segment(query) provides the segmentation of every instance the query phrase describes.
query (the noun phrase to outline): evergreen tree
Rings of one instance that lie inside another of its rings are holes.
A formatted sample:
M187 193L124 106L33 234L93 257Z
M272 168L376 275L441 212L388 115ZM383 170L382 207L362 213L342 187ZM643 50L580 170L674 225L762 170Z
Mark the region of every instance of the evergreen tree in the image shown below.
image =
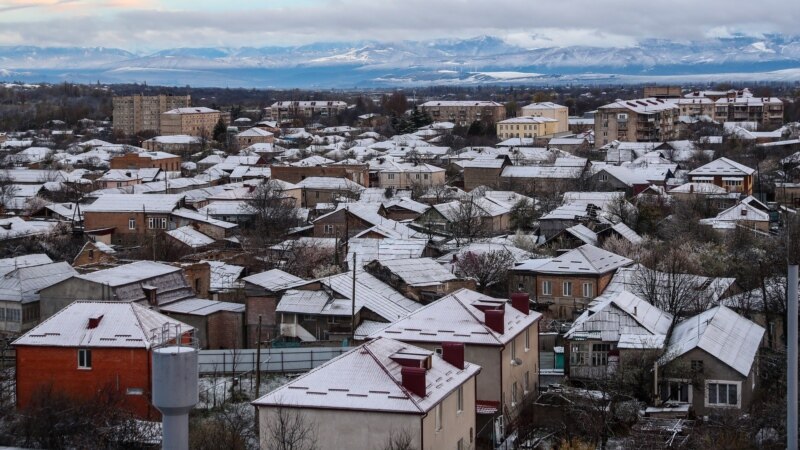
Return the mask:
M213 130L213 139L218 142L225 142L225 136L227 132L227 127L221 117L216 124Z

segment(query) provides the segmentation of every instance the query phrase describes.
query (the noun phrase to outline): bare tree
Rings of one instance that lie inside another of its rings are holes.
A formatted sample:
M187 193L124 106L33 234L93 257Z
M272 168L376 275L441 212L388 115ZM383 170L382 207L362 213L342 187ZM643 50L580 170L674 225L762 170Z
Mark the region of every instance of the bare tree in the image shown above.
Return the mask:
M483 219L485 214L475 203L471 196L470 198L459 200L452 208L450 212L450 221L449 230L458 245L471 242L480 237L484 236L487 232Z
M382 450L416 450L413 437L410 431L405 428L398 430L391 429Z
M702 298L701 282L702 278L691 273L697 270L691 251L683 246L662 245L660 248L650 253L642 260L642 264L633 272L633 288L635 294L652 304L676 317L684 316L691 311L705 310L703 302L708 299Z
M265 426L262 430L262 444L266 444L265 448L273 450L313 450L317 448L317 425L308 418L306 414L298 410L279 406L266 411Z
M13 198L15 194L19 189L18 187L14 185L13 181L10 176L7 169L0 172L0 210L4 209L5 205Z
M508 274L508 270L514 265L515 260L510 251L503 249L504 250L490 251L477 254L473 252L469 251L461 255L455 264L455 268L458 274L463 277L473 278L477 281L479 291L485 293L490 287L499 285L504 286Z
M253 409L246 403L226 403L223 407L208 418L197 419L191 423L190 442L190 448L198 450L245 450L256 447L257 438L252 425L254 419Z
M295 199L285 195L279 181L269 180L257 186L250 197L246 202L245 208L255 215L254 232L248 237L255 241L255 248L263 248L264 244L277 242L287 234L290 228L296 226L300 223L299 216L299 211L295 204Z

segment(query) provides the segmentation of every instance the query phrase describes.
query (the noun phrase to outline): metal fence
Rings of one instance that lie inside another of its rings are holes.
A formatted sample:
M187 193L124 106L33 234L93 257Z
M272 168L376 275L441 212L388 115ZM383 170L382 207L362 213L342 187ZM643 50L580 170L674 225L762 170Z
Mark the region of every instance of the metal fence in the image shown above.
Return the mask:
M348 351L351 347L308 347L304 348L274 348L261 350L260 372L286 373L299 372L306 372ZM201 375L220 374L235 374L256 371L257 349L242 349L232 350L200 350L198 357L199 371Z

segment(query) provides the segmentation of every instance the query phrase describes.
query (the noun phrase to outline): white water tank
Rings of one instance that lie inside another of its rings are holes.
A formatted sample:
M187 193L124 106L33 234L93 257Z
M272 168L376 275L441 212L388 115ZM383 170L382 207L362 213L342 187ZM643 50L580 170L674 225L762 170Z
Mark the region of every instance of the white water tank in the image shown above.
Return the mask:
M198 402L198 351L192 346L168 345L153 350L152 378L152 403L162 414L163 433L162 446L163 450L188 450L188 425L189 413Z

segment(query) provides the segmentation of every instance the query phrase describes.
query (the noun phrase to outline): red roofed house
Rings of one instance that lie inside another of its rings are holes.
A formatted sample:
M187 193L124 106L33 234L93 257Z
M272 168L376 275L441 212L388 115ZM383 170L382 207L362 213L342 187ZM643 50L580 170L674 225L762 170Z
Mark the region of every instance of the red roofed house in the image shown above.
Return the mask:
M40 390L49 388L73 398L87 400L105 389L112 389L124 398L124 406L137 417L148 420L159 420L160 415L151 402L150 394L152 390L151 369L152 350L162 329L166 324L177 335L189 340L194 331L192 327L137 304L125 302L76 301L25 334L13 343L16 349L16 389L17 407L22 410L29 405Z

